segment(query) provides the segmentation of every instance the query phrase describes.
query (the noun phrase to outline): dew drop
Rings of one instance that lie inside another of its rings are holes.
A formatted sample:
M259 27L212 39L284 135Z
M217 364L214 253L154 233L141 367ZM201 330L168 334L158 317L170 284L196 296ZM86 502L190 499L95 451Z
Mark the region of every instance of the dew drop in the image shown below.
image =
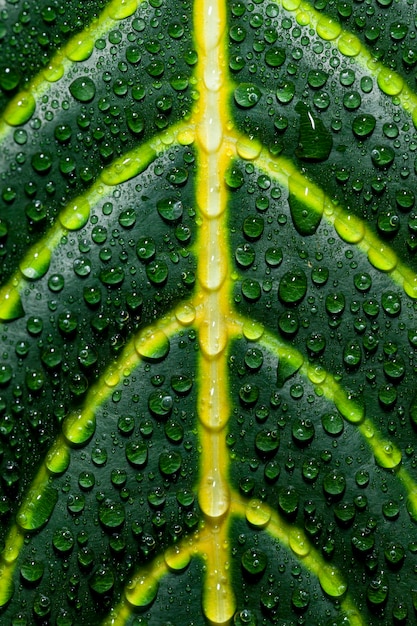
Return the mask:
M73 202L72 202L59 213L59 220L64 229L72 231L81 229L88 221L90 214L90 204L86 199L79 197Z
M303 299L307 291L307 278L303 270L297 268L293 270L285 273L281 278L278 291L278 295L282 302L286 304L297 304Z
M90 37L87 32L87 34L81 34L71 39L68 43L65 48L65 54L69 60L75 62L79 62L87 60L91 55L93 51L95 42L93 38Z
M51 258L51 251L41 243L36 245L35 245L19 264L19 268L25 278L29 280L37 280L44 276L49 269Z
M404 82L401 76L397 74L388 68L384 68L380 70L378 75L377 80L378 85L382 91L386 94L390 96L396 96L400 94L404 86Z
M252 499L248 504L245 512L248 523L254 527L259 528L265 528L268 524L271 517L271 513L268 507L263 504L260 500Z
M395 252L386 246L382 244L376 246L371 246L368 251L368 258L371 264L377 269L384 272L390 272L396 267L398 260Z
M170 347L170 343L168 338L164 332L160 330L148 331L138 337L135 342L135 347L138 354L140 356L146 360L151 361L158 361L164 358L168 354Z
M308 555L311 550L311 546L306 535L302 530L295 527L291 527L289 534L289 545L293 552L299 557L304 557Z
M329 596L333 598L337 598L342 596L346 592L347 588L347 584L343 580L340 574L334 566L326 564L322 566L319 570L318 576L320 584L324 592Z
M267 564L267 555L262 551L256 548L251 548L244 552L241 561L243 570L246 575L251 579L257 579L262 576L266 568Z
M151 575L147 576L141 576L134 579L128 583L125 589L125 596L127 600L132 606L140 608L148 608L156 598L159 586L157 579Z
M402 460L402 455L400 450L392 443L388 441L382 441L377 444L374 449L374 454L376 463L381 467L388 469L394 469L399 466Z
M345 56L350 57L358 56L361 51L362 45L359 39L354 35L347 32L342 33L337 42L338 47L339 51Z
M63 422L62 431L67 441L75 446L83 446L89 441L94 434L96 426L96 420L94 414L85 414L82 412L75 412L68 415Z
M109 15L112 19L117 20L121 20L129 17L134 14L137 8L138 4L138 0L120 0L117 2L112 2L109 6Z
M315 233L320 223L324 208L324 195L322 191L314 185L310 185L306 179L298 174L289 176L289 195L288 200L294 225L301 235L311 235Z
M44 483L40 488L29 491L17 514L16 519L17 523L23 530L30 531L38 530L44 526L48 521L53 511L58 500L58 491L50 485Z
M70 84L69 89L71 94L74 98L80 102L85 103L92 101L95 95L96 91L96 87L93 80L87 76L81 76L76 79Z
M340 34L342 30L340 23L333 18L323 15L321 15L318 21L317 26L317 33L323 40L328 41L332 41L336 39Z
M47 468L51 473L56 474L61 474L65 472L69 465L70 461L70 452L67 446L60 442L56 442L48 453L46 457L45 463Z
M18 94L8 105L3 113L3 117L7 124L13 126L17 126L26 123L32 116L36 107L36 102L34 96L28 92L23 94Z
M234 97L237 104L241 107L246 109L254 107L258 102L262 96L262 92L260 90L256 85L249 83L242 83L234 90Z

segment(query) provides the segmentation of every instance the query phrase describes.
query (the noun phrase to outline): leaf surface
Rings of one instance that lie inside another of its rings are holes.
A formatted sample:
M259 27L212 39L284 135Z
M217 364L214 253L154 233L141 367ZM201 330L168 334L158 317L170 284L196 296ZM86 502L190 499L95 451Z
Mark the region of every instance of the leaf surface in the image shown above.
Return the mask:
M417 422L416 378L415 167L417 100L415 92L415 18L411 4L383 1L366 3L244 2L113 0L109 2L11 3L2 10L0 27L3 55L0 70L1 213L0 506L1 525L0 590L1 621L5 624L221 625L302 624L344 626L412 624L416 614L415 572L417 504L415 433Z

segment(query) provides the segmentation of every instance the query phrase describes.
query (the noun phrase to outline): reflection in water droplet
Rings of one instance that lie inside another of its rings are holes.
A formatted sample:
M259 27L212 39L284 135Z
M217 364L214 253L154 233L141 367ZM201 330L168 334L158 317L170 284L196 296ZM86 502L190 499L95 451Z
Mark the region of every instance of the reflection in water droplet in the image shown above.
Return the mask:
M288 181L289 191L289 195L288 200L293 221L298 232L302 235L311 235L315 233L320 223L324 208L324 195L323 191L314 185L309 183L310 182L298 173L290 176Z
M36 107L36 102L34 97L31 93L27 92L17 95L7 106L3 114L3 117L7 124L13 126L17 126L26 123L32 116Z
M63 423L62 431L68 443L78 446L85 445L91 438L95 432L96 424L96 419L94 414L80 412L80 413L73 412L66 417Z
M311 550L311 546L306 535L303 530L294 527L290 529L289 538L289 543L290 547L296 555L300 557L304 557L308 555Z
M156 598L159 586L158 580L151 575L138 577L127 584L125 591L125 596L128 602L134 607L143 608L149 607Z
M365 237L365 226L363 222L353 214L345 214L341 213L335 218L334 226L337 232L342 239L348 243L358 243Z
M168 338L163 331L155 330L146 332L140 336L135 342L135 347L138 355L147 360L152 361L157 361L163 359L168 354L170 347L170 343Z
M44 484L35 489L29 491L17 514L16 519L19 526L24 530L31 531L38 530L44 526L48 521L53 511L58 500L58 491L48 484Z
M331 597L336 598L342 596L346 592L347 588L347 584L342 579L340 574L334 566L326 564L320 568L318 576L320 584L324 592Z

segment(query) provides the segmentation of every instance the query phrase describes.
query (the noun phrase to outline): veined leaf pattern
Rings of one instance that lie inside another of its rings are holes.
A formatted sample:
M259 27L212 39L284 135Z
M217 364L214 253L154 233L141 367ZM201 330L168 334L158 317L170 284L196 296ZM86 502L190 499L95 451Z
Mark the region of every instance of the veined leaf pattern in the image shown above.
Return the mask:
M296 624L338 625L413 624L417 609L415 571L417 504L415 437L416 298L414 189L417 110L413 5L385 0L363 3L252 2L132 0L71 2L8 2L2 7L0 33L4 55L0 71L2 170L0 236L2 257L0 398L2 551L0 565L1 624L225 625Z

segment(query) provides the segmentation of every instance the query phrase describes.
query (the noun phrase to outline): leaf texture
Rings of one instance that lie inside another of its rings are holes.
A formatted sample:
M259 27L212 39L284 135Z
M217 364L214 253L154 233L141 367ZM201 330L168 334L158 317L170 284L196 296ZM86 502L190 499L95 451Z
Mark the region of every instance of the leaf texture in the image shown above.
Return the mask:
M416 563L417 481L416 432L417 301L415 185L417 133L415 18L412 2L343 2L183 0L30 2L9 1L0 14L1 271L0 468L0 620L2 624L174 626L235 625L386 626L415 623L417 608Z

